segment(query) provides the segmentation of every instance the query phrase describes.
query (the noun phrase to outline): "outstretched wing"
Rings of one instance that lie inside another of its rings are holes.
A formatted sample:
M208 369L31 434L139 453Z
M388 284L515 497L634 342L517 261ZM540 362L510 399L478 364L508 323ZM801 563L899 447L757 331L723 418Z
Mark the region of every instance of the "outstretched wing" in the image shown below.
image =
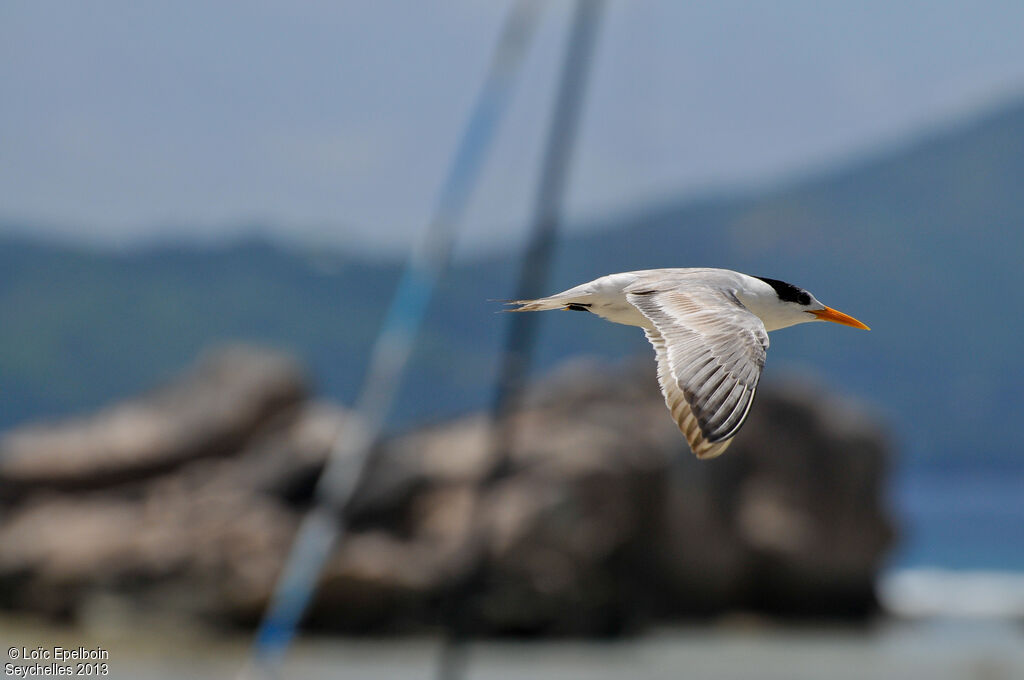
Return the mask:
M679 290L630 292L626 297L654 326L644 330L657 355L659 382L668 407L694 453L700 458L710 458L722 454L742 425L750 409L769 345L768 335L762 322L726 291L710 287L689 288L685 291Z

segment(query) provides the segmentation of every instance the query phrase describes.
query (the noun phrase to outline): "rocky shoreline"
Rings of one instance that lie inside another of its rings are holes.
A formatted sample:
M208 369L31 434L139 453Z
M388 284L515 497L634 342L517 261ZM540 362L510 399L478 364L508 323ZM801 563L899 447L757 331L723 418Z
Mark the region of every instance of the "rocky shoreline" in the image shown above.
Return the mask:
M507 471L489 482L491 431L482 413L396 435L383 444L352 504L348 535L332 555L308 619L310 627L350 633L421 632L451 621L452 602L460 602L458 619L479 635L609 635L667 621L751 611L770 616L862 620L876 612L875 578L894 533L881 498L890 450L884 429L863 409L806 383L763 387L742 433L725 457L707 462L697 461L668 417L648 361L615 369L580 361L533 388L514 420L516 436ZM292 358L257 348L233 347L205 356L182 377L158 390L73 421L19 428L0 437L0 607L74 619L111 600L130 613L160 613L227 626L251 626L261 614L334 437L346 423L345 409L313 399L300 366Z

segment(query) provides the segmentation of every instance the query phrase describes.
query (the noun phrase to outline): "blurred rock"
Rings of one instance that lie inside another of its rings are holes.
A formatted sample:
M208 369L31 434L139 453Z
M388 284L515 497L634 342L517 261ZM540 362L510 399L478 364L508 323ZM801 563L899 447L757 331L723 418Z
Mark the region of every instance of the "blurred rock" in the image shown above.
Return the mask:
M308 623L314 627L352 632L414 631L454 622L480 634L613 634L656 620L750 610L773 615L862 618L875 609L874 580L892 533L880 499L888 448L884 434L864 410L805 384L764 385L743 431L725 457L702 463L692 456L665 410L649 360L622 369L576 362L532 390L514 421L516 437L504 474L492 479L491 434L483 414L399 435L381 446L349 510L349 532L328 562ZM6 499L0 518L0 605L74 617L119 597L128 611L168 613L216 622L252 625L262 612L335 435L346 423L342 409L309 400L296 364L277 354L238 349L209 356L180 381L165 389L73 423L14 431L0 443L0 484Z
M307 396L303 376L296 362L283 355L236 346L204 358L192 371L164 388L134 400L113 407L93 416L55 425L41 425L18 429L0 438L0 497L39 488L82 489L105 487L167 471L197 458L234 455L264 425L295 406Z

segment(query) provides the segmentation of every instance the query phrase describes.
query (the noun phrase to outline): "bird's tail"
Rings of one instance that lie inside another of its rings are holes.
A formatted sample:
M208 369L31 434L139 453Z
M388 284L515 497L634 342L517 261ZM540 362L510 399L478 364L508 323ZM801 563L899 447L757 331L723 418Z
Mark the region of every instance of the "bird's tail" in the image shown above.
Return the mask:
M541 298L532 300L514 300L506 301L505 304L511 306L515 305L515 307L503 311L518 312L540 311L558 309L564 306L564 303L559 303L549 298Z
M525 312L566 309L571 309L575 306L573 302L565 297L558 295L549 297L530 300L518 300L506 301L505 304L510 305L519 305L516 308L503 310L514 312ZM590 306L586 303L585 308Z

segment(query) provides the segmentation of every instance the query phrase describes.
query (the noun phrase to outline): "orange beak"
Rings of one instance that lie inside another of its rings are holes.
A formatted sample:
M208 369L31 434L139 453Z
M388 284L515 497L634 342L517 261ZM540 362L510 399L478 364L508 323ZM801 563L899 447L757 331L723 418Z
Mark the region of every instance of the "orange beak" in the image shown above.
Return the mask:
M812 314L819 320L833 322L865 330L871 330L868 326L854 318L844 313L826 306L824 309L808 311Z

